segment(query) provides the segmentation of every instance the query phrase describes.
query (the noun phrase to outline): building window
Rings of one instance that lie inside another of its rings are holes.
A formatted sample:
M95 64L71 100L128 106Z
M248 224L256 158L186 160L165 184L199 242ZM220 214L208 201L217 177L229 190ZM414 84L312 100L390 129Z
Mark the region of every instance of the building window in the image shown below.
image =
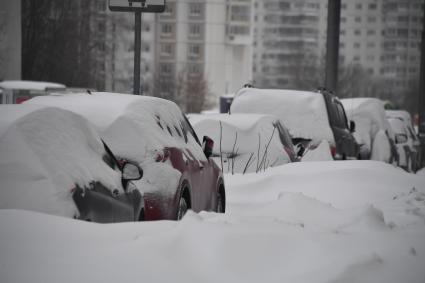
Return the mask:
M168 43L162 43L160 49L161 55L171 56L173 52L172 44Z
M374 30L368 30L367 33L368 36L373 35L377 34L376 33L376 31Z
M357 3L355 6L357 10L361 10L362 8L362 4L361 3Z
M345 17L341 17L340 20L341 23L345 23L346 22L346 18Z
M143 27L144 31L149 32L150 30L150 24L148 23L143 23Z
M160 71L161 75L171 75L172 73L172 66L171 64L163 63L161 64L160 65Z
M376 46L375 42L368 42L367 44L367 48L372 48Z
M190 44L188 47L188 57L191 58L199 58L201 54L201 49L200 45L196 44Z
M368 7L370 11L371 10L376 10L377 8L377 4L375 3L369 3Z
M357 23L361 23L361 17L355 17L355 22Z
M359 62L360 60L360 56L357 55L353 57L353 61L355 62Z
M360 48L361 45L359 44L361 43L355 42L353 45L354 48L356 49Z
M164 23L163 25L162 23L161 30L162 35L171 35L172 33L172 25L168 23Z
M201 26L198 24L190 24L189 27L189 36L198 37L201 35Z
M354 30L354 35L359 36L361 35L361 30Z
M341 29L340 31L340 35L345 35L345 33L346 35L345 30Z
M201 16L202 11L201 6L201 4L199 3L189 3L189 16Z

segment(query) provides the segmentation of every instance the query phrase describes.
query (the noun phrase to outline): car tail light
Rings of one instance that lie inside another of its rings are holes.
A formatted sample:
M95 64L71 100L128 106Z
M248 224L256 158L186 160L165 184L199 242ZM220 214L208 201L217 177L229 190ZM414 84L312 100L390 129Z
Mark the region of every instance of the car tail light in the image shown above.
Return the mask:
M19 96L21 97L17 97L15 100L16 104L20 104L27 100L28 100L32 97L28 96Z
M164 162L168 160L170 155L170 154L169 150L165 149L164 150L160 150L156 152L155 159L156 162Z
M335 158L336 154L336 147L334 146L330 146L330 151L333 158Z

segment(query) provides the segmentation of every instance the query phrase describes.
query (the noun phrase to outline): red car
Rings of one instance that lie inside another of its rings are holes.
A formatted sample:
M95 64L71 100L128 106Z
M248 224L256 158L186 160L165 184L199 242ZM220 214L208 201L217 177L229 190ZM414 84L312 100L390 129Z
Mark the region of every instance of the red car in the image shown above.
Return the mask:
M143 178L133 183L143 195L145 203L145 208L139 217L145 220L180 219L189 208L195 212L208 211L224 212L226 204L225 188L222 174L219 168L210 157L214 143L210 138L204 137L201 143L192 127L177 105L170 101L153 97L108 93L82 93L80 94L60 94L33 98L25 103L60 107L84 116L96 126L102 137L119 159L136 163L142 168L144 173Z

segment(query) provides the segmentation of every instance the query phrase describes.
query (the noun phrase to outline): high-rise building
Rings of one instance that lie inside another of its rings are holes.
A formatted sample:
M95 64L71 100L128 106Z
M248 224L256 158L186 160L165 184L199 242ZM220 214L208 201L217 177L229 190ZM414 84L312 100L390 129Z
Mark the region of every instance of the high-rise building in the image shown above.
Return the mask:
M142 65L141 70L143 93L149 95L155 95L176 101L184 108L184 95L192 89L204 85L215 102L217 96L230 92L234 92L244 84L252 80L252 21L253 17L252 0L168 0L166 4L166 12L159 14L142 14ZM112 62L113 86L109 85L111 90L128 92L132 88L134 43L134 16L121 13L117 15L111 14L110 28L114 34L112 42L113 55ZM190 87L185 83L189 81Z
M274 0L264 1L256 0L254 5L255 9L254 48L254 60L253 73L255 86L271 88L299 88L302 83L308 79L308 74L317 70L316 67L322 55L323 38L321 35L321 11L320 0L301 1L289 0L284 1L280 0Z
M341 13L340 52L341 64L346 66L351 65L361 66L369 76L382 81L379 93L374 93L382 98L391 100L398 104L403 104L404 94L416 86L419 77L420 47L423 13L423 1L419 0L342 0Z

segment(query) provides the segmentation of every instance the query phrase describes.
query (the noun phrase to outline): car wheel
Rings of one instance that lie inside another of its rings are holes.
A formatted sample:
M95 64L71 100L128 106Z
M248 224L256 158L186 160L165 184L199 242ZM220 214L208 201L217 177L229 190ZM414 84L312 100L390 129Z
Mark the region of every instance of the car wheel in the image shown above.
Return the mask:
M223 213L225 212L225 208L224 199L221 193L218 193L217 198L217 205L216 212L219 213Z
M180 199L177 214L177 220L181 220L186 213L188 209L188 205L186 199L182 196Z

